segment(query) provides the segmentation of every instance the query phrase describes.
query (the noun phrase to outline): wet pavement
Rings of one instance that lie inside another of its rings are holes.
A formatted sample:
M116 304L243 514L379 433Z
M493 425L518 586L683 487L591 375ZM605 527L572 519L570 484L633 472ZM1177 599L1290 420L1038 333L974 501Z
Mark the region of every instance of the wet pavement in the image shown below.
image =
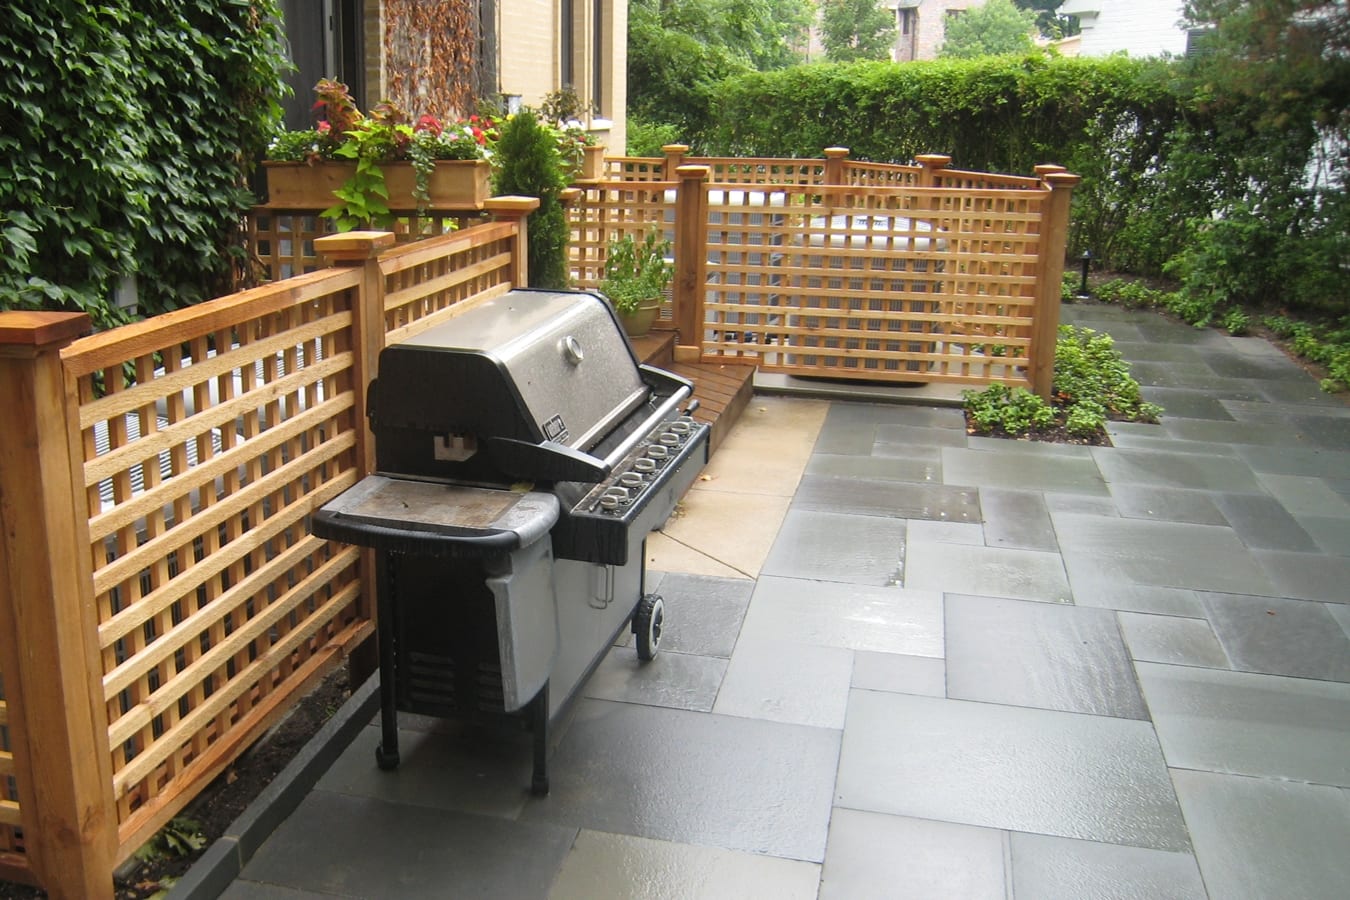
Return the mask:
M375 897L628 898L1345 898L1350 872L1350 409L1265 342L1170 324L1149 313L1094 306L1066 306L1064 319L1111 333L1151 399L1167 408L1161 425L1113 425L1111 449L967 437L958 408L759 395L673 518L648 544L650 582L666 598L668 625L659 658L641 665L627 636L602 662L556 735L549 797L529 796L529 743L469 741L439 720L402 717L402 765L395 774L376 769L372 686L359 693L283 779L188 876L174 896L245 898Z

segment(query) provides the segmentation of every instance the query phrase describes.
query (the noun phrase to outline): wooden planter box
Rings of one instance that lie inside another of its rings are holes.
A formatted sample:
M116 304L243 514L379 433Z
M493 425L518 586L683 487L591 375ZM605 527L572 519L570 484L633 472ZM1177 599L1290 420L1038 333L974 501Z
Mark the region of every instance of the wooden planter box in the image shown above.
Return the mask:
M323 161L315 164L265 161L269 197L268 205L275 208L324 210L336 203L333 192L348 180L355 171L355 163ZM441 210L481 210L490 195L490 164L485 160L444 160L436 162L428 183L429 201L425 208ZM415 173L410 163L398 162L383 165L390 210L415 211L419 205L413 197Z

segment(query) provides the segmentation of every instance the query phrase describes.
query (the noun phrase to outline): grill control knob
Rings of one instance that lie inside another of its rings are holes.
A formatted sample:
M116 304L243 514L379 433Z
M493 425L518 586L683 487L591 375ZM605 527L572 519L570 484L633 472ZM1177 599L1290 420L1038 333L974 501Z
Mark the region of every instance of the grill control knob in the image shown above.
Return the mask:
M647 448L646 452L648 457L654 460L662 460L666 459L668 455L667 447L654 445Z
M634 464L634 469L640 473L651 473L655 471L657 467L655 460L648 458L638 458Z
M685 435L689 433L691 429L690 424L683 421L676 421L669 424L669 431L677 435Z
M629 499L629 491L623 487L612 486L605 491L602 497L613 497L618 503L626 503Z
M615 510L620 504L619 498L607 494L606 495L602 495L599 502L602 509L609 510Z
M636 472L625 472L620 476L619 481L622 486L626 488L633 488L640 487L643 483L642 475Z
M679 445L681 441L680 435L670 432L666 432L659 436L658 440L660 444L669 447L674 447Z

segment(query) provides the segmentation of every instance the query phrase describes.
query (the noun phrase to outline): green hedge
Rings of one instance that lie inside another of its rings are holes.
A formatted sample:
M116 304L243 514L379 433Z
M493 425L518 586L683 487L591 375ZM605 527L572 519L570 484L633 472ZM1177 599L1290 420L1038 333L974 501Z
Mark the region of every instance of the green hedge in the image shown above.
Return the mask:
M1158 271L1167 257L1154 253L1151 239L1130 242L1131 210L1156 207L1153 173L1168 151L1169 138L1185 113L1172 63L1128 58L1056 58L1040 55L890 64L823 65L745 76L724 82L716 112L706 131L709 152L716 154L818 156L825 146L847 146L856 159L904 163L923 153L948 153L956 168L1028 175L1037 163L1058 163L1085 177L1075 199L1073 244L1127 267ZM1173 228L1204 210L1199 206L1177 208L1150 219L1146 230Z
M0 30L0 124L0 308L85 309L104 327L124 317L110 303L112 287L122 275L137 274L141 312L150 315L227 291L232 265L242 261L238 216L254 203L245 178L279 120L283 61L278 26L280 15L274 0L105 0L97 4L65 0L28 0L7 6L5 27Z
M708 120L695 130L698 151L719 155L818 157L825 146L848 146L854 159L907 163L920 153L948 153L955 168L1028 175L1038 163L1057 163L1084 177L1074 196L1069 252L1076 257L1089 248L1101 265L1116 271L1177 277L1188 300L1218 316L1238 305L1279 305L1334 316L1350 313L1350 212L1344 185L1315 173L1320 154L1339 154L1322 171L1344 164L1346 151L1316 105L1324 98L1313 91L1282 97L1279 117L1272 118L1269 99L1242 93L1222 78L1228 62L1217 56L1196 62L1127 58L1063 58L1040 55L890 64L815 65L739 76L722 82Z

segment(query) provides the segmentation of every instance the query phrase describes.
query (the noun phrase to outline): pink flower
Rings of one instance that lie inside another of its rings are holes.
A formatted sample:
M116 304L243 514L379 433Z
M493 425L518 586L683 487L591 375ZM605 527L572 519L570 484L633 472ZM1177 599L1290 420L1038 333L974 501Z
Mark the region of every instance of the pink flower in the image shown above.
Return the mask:
M326 119L317 123L317 131L322 135L327 135L331 129L331 125Z
M438 136L441 134L443 129L441 124L434 116L428 115L422 115L418 120L414 128L415 131L429 131Z

